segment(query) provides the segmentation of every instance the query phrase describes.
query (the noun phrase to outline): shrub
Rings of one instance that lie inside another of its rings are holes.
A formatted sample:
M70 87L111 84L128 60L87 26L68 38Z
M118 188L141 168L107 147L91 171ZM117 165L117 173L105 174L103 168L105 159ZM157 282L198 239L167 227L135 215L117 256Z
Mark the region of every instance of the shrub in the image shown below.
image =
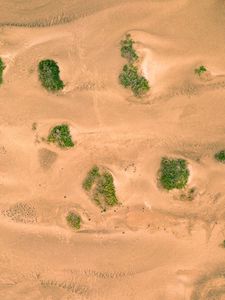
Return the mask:
M225 248L225 240L223 240L222 245L223 248Z
M105 210L107 206L114 206L114 205L118 204L118 200L116 196L115 186L114 185L113 177L109 172L105 170L101 170L96 166L94 166L88 173L83 183L83 188L90 193L91 198L95 201L97 205L98 205Z
M5 68L5 66L1 58L0 59L0 84L2 84L3 80L3 72Z
M72 138L70 133L69 126L66 124L61 124L63 125L58 125L53 128L52 129L48 137L48 142L52 142L58 144L58 146L63 147L61 148L73 147L74 145L74 141L73 143Z
M123 69L120 75L119 76L120 83L125 87L128 88L129 86L132 90L135 96L140 96L147 92L149 89L150 88L149 85L148 81L142 76L138 74L138 68L135 66L131 64L128 64L124 65Z
M168 190L177 189L181 189L185 187L187 183L189 176L189 170L188 170L186 161L182 159L174 159L162 158L160 172L160 181L163 187Z
M121 56L127 59L128 59L129 62L133 62L137 60L138 58L138 56L133 47L134 42L135 43L131 38L130 34L127 34L125 39L121 41Z
M195 73L199 75L199 76L205 72L207 71L206 67L202 65L202 66L199 67L195 69Z
M215 157L216 160L220 162L225 163L225 150L220 150L222 151L217 152L214 157Z
M96 179L96 178L100 176L99 172L99 168L96 166L94 166L88 173L86 178L85 179L83 183L83 188L87 191L89 191L92 187Z
M77 229L81 229L80 228L81 219L80 216L79 216L72 212L69 212L66 218L67 221L70 226Z
M50 60L48 59L46 60L42 60L39 64L38 71L39 69L39 78L43 86L48 90L53 91L57 91L63 89L64 85L63 81L61 80L59 75L60 71L58 66L56 62L54 60Z

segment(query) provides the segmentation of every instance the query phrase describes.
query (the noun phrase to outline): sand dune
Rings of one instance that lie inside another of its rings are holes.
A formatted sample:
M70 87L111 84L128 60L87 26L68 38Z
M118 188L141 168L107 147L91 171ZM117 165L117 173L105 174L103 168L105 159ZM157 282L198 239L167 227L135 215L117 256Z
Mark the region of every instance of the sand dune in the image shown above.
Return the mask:
M225 238L225 228L224 165L214 160L214 154L225 147L224 137L225 85L224 2L216 0L122 0L85 0L52 1L42 0L32 1L0 0L1 5L0 38L0 57L5 61L4 81L0 88L0 196L0 298L7 300L29 299L64 300L74 299L109 300L114 299L145 300L221 300L225 298L224 282L225 278L224 249L221 244ZM129 32L136 42L134 46L139 56L138 66L141 72L148 80L151 87L149 92L141 98L134 97L129 89L125 89L118 83L118 76L126 60L120 56L120 40ZM88 171L95 165L104 167L113 177L119 204L104 212L81 186ZM165 191L159 184L157 177L162 156L187 159L190 175L186 190ZM61 92L50 93L42 87L38 78L38 62L48 57L57 61L65 87ZM69 125L75 147L70 149L62 149L46 141L51 128L64 123ZM81 228L77 231L69 227L66 218L68 211L75 211L82 219ZM194 71L200 65L207 66L208 72L203 76L197 76ZM193 189L192 201L187 201L189 189Z

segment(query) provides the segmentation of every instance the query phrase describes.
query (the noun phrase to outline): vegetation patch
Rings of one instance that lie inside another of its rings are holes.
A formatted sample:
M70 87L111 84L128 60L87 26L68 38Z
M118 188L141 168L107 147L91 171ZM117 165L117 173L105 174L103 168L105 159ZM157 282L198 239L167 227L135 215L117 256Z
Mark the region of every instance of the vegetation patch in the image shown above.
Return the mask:
M47 90L52 91L57 91L63 89L64 85L63 81L61 80L59 74L61 73L57 64L54 60L50 60L48 59L46 60L42 60L39 64L38 71L39 69L39 78L42 84Z
M195 197L196 193L196 189L195 188L192 188L188 189L188 190L181 193L180 196L180 200L183 201L193 201Z
M96 166L94 166L88 173L83 183L83 188L87 191L88 191L91 197L101 208L105 210L108 206L113 206L117 204L118 204L118 200L116 196L116 192L113 177L110 172L104 169L101 169Z
M135 43L132 39L130 35L131 34L127 34L124 40L121 40L121 56L125 58L131 63L137 60L138 58L138 56L136 52L133 47L134 43Z
M69 212L66 218L68 224L72 227L76 229L80 229L81 223L81 217L78 215L72 212Z
M132 64L128 64L124 65L123 69L119 76L120 83L126 88L130 87L135 96L140 96L146 93L149 89L149 84L145 77L142 77L144 76L138 74L138 68Z
M71 136L69 126L66 124L61 124L63 125L58 125L53 128L52 129L49 134L48 138L48 142L52 142L56 144L60 147L63 148L74 147L74 143Z
M5 68L5 66L1 58L0 59L0 84L4 83L3 82L3 72Z
M177 189L181 189L185 187L188 181L189 175L189 171L187 166L187 162L183 159L176 159L162 158L160 172L160 180L161 184L164 188L168 190Z
M125 39L121 41L121 56L127 59L128 60L128 64L124 65L124 66L119 76L119 80L122 85L126 88L131 88L135 96L141 96L147 92L150 88L149 84L146 78L140 74L138 70L138 66L134 64L138 59L138 56L133 47L133 46L135 42L132 40L130 35L128 34Z
M216 160L222 163L225 163L225 150L220 150L222 151L217 152L214 157L215 157Z
M195 74L198 74L199 76L205 72L207 71L206 67L202 65L200 66L199 67L195 69Z

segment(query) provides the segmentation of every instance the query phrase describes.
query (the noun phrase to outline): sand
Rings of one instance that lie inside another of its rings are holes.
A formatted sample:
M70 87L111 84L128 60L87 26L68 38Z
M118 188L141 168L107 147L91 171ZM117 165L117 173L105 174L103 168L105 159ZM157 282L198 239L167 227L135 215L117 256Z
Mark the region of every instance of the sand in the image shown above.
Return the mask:
M225 250L220 245L225 238L225 166L214 160L214 153L225 147L224 99L225 77L225 26L225 5L223 0L85 0L22 0L0 0L1 13L0 30L0 55L7 66L4 73L4 83L0 89L0 298L6 300L70 300L74 299L109 300L225 300ZM118 75L125 61L120 55L119 43L126 33L130 33L136 42L135 47L140 57L140 68L151 84L151 91L140 100L118 84ZM103 213L82 189L82 182L90 168L96 164L108 168L113 174L120 205ZM179 157L187 160L191 173L188 187L196 190L193 201L180 200L180 191L163 191L156 178L162 156ZM45 58L51 58L57 61L61 70L61 77L66 85L63 91L55 94L45 91L38 80L37 69L38 62ZM44 141L52 127L60 123L69 123L76 146L65 151ZM72 209L82 216L81 230L76 231L68 226L65 217ZM209 71L209 76L199 78L193 70L203 63ZM36 130L31 129L36 122Z

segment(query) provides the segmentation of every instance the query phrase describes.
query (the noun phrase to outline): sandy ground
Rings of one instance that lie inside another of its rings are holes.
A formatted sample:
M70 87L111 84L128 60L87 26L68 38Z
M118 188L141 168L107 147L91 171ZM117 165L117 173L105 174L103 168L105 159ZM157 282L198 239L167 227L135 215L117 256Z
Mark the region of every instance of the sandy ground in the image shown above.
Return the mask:
M109 300L115 299L148 300L225 300L225 251L220 245L225 238L225 166L212 159L215 152L225 147L225 98L224 94L225 82L225 4L223 0L93 0L89 1L79 0L0 0L1 13L0 40L0 54L7 66L4 75L4 83L0 89L0 298L6 300L70 300L74 299ZM119 41L128 31L137 42L135 46L141 58L141 67L151 86L151 92L141 100L135 98L118 84L118 75L125 61L120 56ZM121 205L104 213L91 201L82 189L82 182L87 172L95 164L105 166L112 172ZM196 187L194 201L179 201L179 191L165 192L157 184L157 174L161 157L165 155L184 158L188 161L191 171L191 177L187 187ZM54 58L60 66L62 79L66 84L64 91L57 94L48 93L40 85L37 74L37 63L44 58ZM76 147L69 150L62 150L43 141L52 126L66 121L71 127ZM82 227L77 233L68 227L65 220L66 213L74 208L82 217ZM206 65L210 72L209 78L200 78L192 71L201 64ZM32 130L33 122L37 123L37 130Z

